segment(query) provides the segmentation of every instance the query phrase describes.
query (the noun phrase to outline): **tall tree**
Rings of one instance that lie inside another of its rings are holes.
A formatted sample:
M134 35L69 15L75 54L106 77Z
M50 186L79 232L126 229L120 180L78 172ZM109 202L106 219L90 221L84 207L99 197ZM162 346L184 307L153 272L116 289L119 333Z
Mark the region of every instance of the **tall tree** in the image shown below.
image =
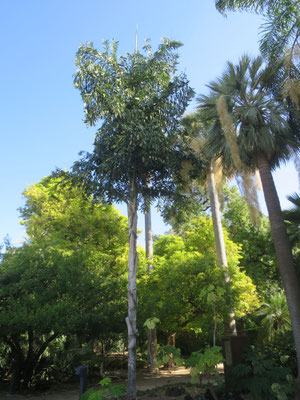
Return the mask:
M148 273L152 272L154 268L153 259L153 242L151 218L151 203L149 198L144 197L144 203L145 233L145 242L146 256L148 263ZM157 351L157 337L156 326L152 327L148 327L148 337L147 342L148 340L147 357L147 364L149 372L153 373L156 369Z
M103 122L96 136L93 154L89 154L83 161L78 163L76 169L93 184L94 194L100 193L110 201L125 201L128 206L129 243L128 314L126 319L128 331L128 399L136 399L136 312L137 306L136 281L137 255L136 251L137 219L137 212L140 196L147 196L152 199L164 194L168 194L174 191L173 173L180 167L184 153L178 145L178 136L182 136L179 126L180 119L193 93L184 74L176 75L178 59L176 51L182 44L165 39L154 54L148 42L144 47L145 55L137 51L132 55L128 54L124 57L117 57L117 43L104 42L104 51L100 52L90 43L80 46L76 58L77 71L75 75L75 87L79 89L84 103L87 125L94 125L99 121Z
M214 163L211 161L207 175L207 179L211 209L214 230L214 234L217 257L217 266L225 268L224 273L226 283L228 287L228 291L230 295L230 278L228 270L228 266L225 243L224 239L221 215L219 202L216 181L215 183ZM229 313L229 323L225 323L225 335L235 335L237 334L235 317L234 312L232 307Z
M207 144L207 150L214 154L216 158L220 157L225 167L234 170L247 170L254 171L256 167L259 171L269 216L274 244L289 309L298 359L298 371L300 371L300 291L294 266L293 258L282 214L278 197L271 172L282 160L286 160L294 149L299 149L299 138L289 128L284 104L273 98L272 93L269 89L270 82L275 75L279 66L271 65L264 67L261 57L252 60L245 55L237 65L227 63L227 70L219 80L210 84L211 93L210 97L204 96L199 97L199 107L207 113L206 117L214 122L211 129ZM296 382L300 383L299 373ZM300 395L296 394L299 400Z
M201 116L195 113L185 117L183 123L187 132L188 132L191 139L191 146L195 152L196 156L200 157L206 161L206 168L199 173L202 179L205 177L207 186L214 230L214 235L217 260L217 264L220 268L224 268L225 281L226 281L228 293L230 299L230 278L228 270L228 265L221 216L218 191L217 186L215 173L217 169L217 164L209 154L205 154L203 146L205 139L207 126L206 128L201 122ZM237 335L236 327L236 323L233 308L229 314L229 319L224 326L225 335Z
M61 335L78 334L93 339L108 335L111 330L124 333L120 318L126 309L126 256L126 218L120 215L112 206L95 203L91 197L86 196L81 186L73 186L67 176L63 173L58 176L48 176L40 182L27 188L24 193L25 204L21 211L22 220L25 225L30 242L18 248L12 248L5 253L0 264L0 337L10 348L14 386L12 389L18 390L23 379L22 387L26 388L30 383L40 361L51 342Z

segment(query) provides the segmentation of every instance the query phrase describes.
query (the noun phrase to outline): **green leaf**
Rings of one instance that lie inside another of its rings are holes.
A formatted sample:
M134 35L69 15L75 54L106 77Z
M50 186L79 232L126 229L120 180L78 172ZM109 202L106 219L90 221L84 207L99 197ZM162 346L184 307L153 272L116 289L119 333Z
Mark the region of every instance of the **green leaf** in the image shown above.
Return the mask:
M104 378L101 380L100 380L99 384L103 387L109 386L111 382L111 378L107 377L105 378Z
M143 326L149 329L155 329L156 325L161 321L157 318L155 317L153 318L149 318L145 321Z

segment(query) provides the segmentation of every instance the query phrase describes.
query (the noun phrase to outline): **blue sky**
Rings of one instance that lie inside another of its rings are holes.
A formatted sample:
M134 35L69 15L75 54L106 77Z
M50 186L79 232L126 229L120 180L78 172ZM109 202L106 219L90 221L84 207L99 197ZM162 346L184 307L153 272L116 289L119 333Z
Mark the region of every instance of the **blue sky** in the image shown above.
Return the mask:
M155 49L163 36L177 40L184 44L180 51L180 70L185 71L196 94L207 92L205 85L221 74L227 60L236 62L244 52L253 55L258 54L258 33L261 20L259 16L243 13L232 13L225 19L215 9L213 0L163 0L159 1L117 0L111 2L100 0L11 0L0 2L0 39L2 59L0 66L0 133L1 137L0 156L1 214L0 239L8 234L14 243L20 242L24 232L18 221L19 215L18 209L23 203L21 194L25 187L39 181L57 167L69 169L81 150L91 150L96 128L86 128L83 122L83 108L79 93L73 86L74 62L76 52L80 44L90 40L100 49L102 39L114 39L120 42L119 55L134 51L135 29L138 24L138 45L141 50L144 38L150 38ZM292 166L274 174L283 207L288 207L285 196L298 190L297 175ZM153 223L153 230L156 235L168 230L156 214ZM126 208L121 206L122 213L126 213ZM142 230L142 218L140 218L140 227Z

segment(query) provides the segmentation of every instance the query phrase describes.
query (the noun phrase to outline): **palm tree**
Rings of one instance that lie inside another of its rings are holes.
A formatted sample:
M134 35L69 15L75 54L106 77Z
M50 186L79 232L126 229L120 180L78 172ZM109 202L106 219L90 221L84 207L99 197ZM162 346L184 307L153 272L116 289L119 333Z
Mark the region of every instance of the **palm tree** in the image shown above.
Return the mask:
M146 257L148 261L148 273L150 273L154 270L153 259L153 238L152 234L151 213L151 204L149 196L144 195L144 209L145 231L145 239ZM148 344L147 349L147 361L148 371L152 373L155 372L157 359L157 334L156 327L152 328L148 327L148 331L147 340ZM149 186L149 181L146 185Z
M293 103L299 106L300 87L299 82L300 66L299 59L300 37L300 5L299 0L288 0L284 1L280 0L215 0L215 4L218 11L225 15L227 11L243 10L257 13L262 15L264 19L264 23L260 26L260 50L263 56L268 62L273 63L284 58L284 68L282 69L281 84L281 93Z
M215 245L217 258L217 264L219 267L224 269L225 280L228 287L228 293L230 296L230 277L228 271L228 265L221 216L219 198L215 175L216 167L216 162L203 152L203 145L206 134L206 128L201 122L201 117L196 113L185 116L183 121L183 125L187 133L192 137L191 146L197 156L202 158L203 165L205 165L205 172L200 174L205 176L208 189L214 232ZM229 314L229 320L224 327L224 333L226 336L237 335L235 316L232 308Z
M221 217L219 201L218 196L217 186L215 181L214 164L212 161L209 165L207 175L207 180L211 210L214 232L215 242L217 257L217 265L224 268L225 279L228 286L230 285L230 277L228 271L228 266L225 243L224 238ZM229 316L229 323L224 325L224 331L225 335L237 335L235 316L232 309ZM230 294L230 288L229 291Z
M255 314L261 318L260 322L261 330L261 337L263 341L267 342L273 339L279 333L283 333L291 329L289 314L285 295L282 290L279 290L274 293L270 295L266 301L261 304L261 309Z
M298 371L300 371L300 292L291 249L277 193L271 173L272 169L279 165L281 160L286 160L293 150L298 150L299 138L289 129L284 104L273 98L270 84L281 65L272 65L264 67L261 56L252 60L245 55L236 66L231 63L227 63L227 70L220 79L208 85L211 91L210 96L200 96L198 102L204 118L213 122L206 145L206 150L216 158L221 158L224 168L241 172L259 170L261 180L269 216L273 239L290 315L298 361ZM300 384L300 377L298 373L297 383ZM296 398L300 399L299 393Z

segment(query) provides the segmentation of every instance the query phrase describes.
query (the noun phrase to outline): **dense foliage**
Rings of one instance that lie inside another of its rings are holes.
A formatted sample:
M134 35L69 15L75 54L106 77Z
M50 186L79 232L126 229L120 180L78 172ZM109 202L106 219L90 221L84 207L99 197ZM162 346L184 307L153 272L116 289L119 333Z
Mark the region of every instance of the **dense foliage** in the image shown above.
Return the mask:
M96 136L93 154L87 154L85 159L76 164L76 171L86 178L89 184L93 183L93 192L105 194L110 200L129 202L129 180L136 180L137 192L155 198L163 194L171 194L174 190L174 172L181 168L181 163L185 158L185 153L188 149L184 144L184 139L179 123L185 109L194 94L185 75L177 73L178 56L177 51L181 43L165 39L154 53L149 43L145 45L142 52L136 51L125 56L117 56L118 42L104 42L104 49L101 53L90 43L80 46L76 58L77 71L75 75L75 87L79 89L84 103L87 126L101 123Z
M260 42L262 56L254 59L244 55L236 65L228 61L224 75L208 85L210 94L198 96L198 112L183 118L183 114L193 95L186 76L177 72L179 42L164 39L155 53L147 40L143 51L118 57L118 42L103 42L103 51L98 51L91 42L80 46L76 56L75 86L80 92L84 105L86 125L97 127L93 151L74 164L73 174L58 171L24 190L25 204L21 209L21 223L26 227L27 241L18 247L7 246L0 260L0 379L11 379L11 391L20 390L47 380L67 378L73 374L76 363L83 361L103 375L105 356L111 350L128 350L128 400L135 400L136 347L142 358L146 348L146 329L157 329L159 346L158 363L182 363L182 354L189 357L185 363L194 379L208 378L222 358L220 346L225 324L237 319L238 334L247 334L256 347L246 354L243 363L232 369L230 387L245 394L248 398L291 399L293 378L297 373L296 348L298 357L298 383L300 379L300 305L299 196L289 197L295 208L284 212L287 235L271 171L299 150L299 0L215 0L216 7L222 13L239 9L261 13L265 19ZM235 188L224 186L214 200L203 182L216 173L221 164L227 178L235 174L245 178L259 169L271 222L251 202L251 191L239 195ZM138 206L146 210L153 198L158 199L163 218L173 227L171 233L156 238L151 269L143 251L136 252ZM225 261L220 260L213 224L215 202L219 208L217 196L221 198L223 231L226 250ZM121 395L125 389L112 386L109 378L104 378L98 392L87 392L82 398L103 398L105 394ZM128 206L128 221L105 201L126 202ZM128 346L125 343L124 321L127 307ZM139 290L139 308L137 317L136 276ZM254 221L248 208L249 204L259 217ZM128 292L127 298L127 262L129 267ZM298 270L298 280L294 270L293 258ZM139 329L139 340L136 344L137 324Z
M106 206L95 203L87 197L80 187L72 185L66 177L47 177L39 183L27 189L24 194L26 202L22 215L27 228L30 241L19 248L11 248L3 257L1 265L0 284L1 309L0 318L0 338L9 347L17 389L23 379L23 388L28 385L45 351L51 342L62 335L74 334L82 338L84 342L117 333L123 332L123 323L126 306L126 220L115 211L112 206ZM119 296L113 295L116 290Z
M155 270L148 276L143 277L141 297L141 306L146 316L151 317L155 316L160 320L159 329L170 334L193 331L199 334L206 332L205 340L212 344L216 322L218 326L218 338L223 331L223 323L230 303L226 289L226 283L224 277L225 271L217 266L212 220L203 216L193 222L191 230L185 232L184 237L168 235L159 237L155 242L154 249ZM258 305L258 300L253 283L238 267L240 247L229 240L225 232L231 282L231 298L237 316L241 317L255 309Z

